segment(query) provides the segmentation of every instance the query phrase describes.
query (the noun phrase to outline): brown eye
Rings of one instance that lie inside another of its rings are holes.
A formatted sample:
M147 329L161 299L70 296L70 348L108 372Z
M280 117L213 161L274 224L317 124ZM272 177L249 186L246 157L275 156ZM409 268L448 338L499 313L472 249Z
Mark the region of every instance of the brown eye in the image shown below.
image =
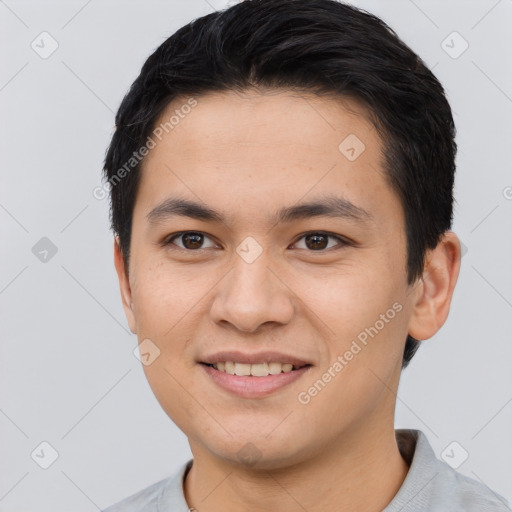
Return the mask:
M202 246L205 240L211 240L206 236L200 232L189 231L176 234L167 240L166 245L175 245L183 249L190 250L198 250L204 248ZM183 245L175 244L174 242L174 240L180 240ZM211 248L215 246L212 242Z
M321 251L332 248L333 245L329 246L329 239L333 239L339 243L334 245L334 246L338 245L341 246L348 245L348 243L340 237L338 236L320 232L313 232L303 235L299 240L304 239L305 248L311 251Z
M307 247L314 250L321 250L326 248L328 244L328 236L321 234L314 234L305 236L305 242Z

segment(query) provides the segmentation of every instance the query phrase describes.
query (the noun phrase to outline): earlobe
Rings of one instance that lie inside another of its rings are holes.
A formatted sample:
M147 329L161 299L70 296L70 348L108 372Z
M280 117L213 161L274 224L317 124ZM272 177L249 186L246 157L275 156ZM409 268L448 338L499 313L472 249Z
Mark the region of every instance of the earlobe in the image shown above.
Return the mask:
M427 252L424 270L420 280L417 284L417 291L410 321L408 334L418 340L425 340L432 337L446 321L449 311L454 289L459 274L461 258L461 251L460 242L456 234L447 230L442 237L436 248Z
M133 308L133 303L131 287L130 285L128 272L125 266L125 263L121 249L118 236L116 236L114 240L114 263L118 277L122 302L123 307L131 332L135 334L137 333L136 325L136 321Z

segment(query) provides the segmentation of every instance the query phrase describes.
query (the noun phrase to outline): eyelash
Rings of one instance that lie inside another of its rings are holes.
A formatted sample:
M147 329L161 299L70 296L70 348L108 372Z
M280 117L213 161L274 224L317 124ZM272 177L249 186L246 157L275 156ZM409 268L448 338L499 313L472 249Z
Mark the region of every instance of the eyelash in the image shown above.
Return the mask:
M313 235L315 234L327 236L329 238L333 238L340 242L338 246L317 250L311 250L306 248L305 250L311 253L319 253L321 254L333 249L339 249L345 246L350 246L354 244L347 239L333 233L322 231L310 231L300 235L292 245L297 244L302 239L309 235ZM188 249L177 246L172 241L185 234L190 233L200 234L211 239L206 233L199 231L188 230L190 231L184 231L172 234L163 241L162 245L167 247L173 245L178 249L191 253L204 251L209 248L193 249Z

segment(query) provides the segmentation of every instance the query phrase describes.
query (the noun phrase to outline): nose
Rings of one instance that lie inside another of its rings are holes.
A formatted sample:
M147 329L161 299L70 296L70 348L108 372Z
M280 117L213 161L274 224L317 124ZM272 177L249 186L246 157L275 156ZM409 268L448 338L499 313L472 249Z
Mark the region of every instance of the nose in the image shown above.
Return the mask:
M210 314L213 321L219 324L229 324L241 331L252 333L257 331L264 324L269 323L288 324L292 318L294 313L293 291L285 284L276 271L270 268L268 260L262 255L255 261L249 263L240 258L235 261L234 268L225 277L219 285L218 291L212 303Z

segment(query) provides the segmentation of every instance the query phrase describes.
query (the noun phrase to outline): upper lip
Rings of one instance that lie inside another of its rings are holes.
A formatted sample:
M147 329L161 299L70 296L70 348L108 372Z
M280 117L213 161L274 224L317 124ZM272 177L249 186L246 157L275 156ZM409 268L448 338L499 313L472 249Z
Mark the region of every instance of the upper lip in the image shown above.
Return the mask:
M221 351L202 358L200 362L208 364L212 364L229 361L247 364L269 363L271 362L290 363L295 366L303 366L311 363L292 355L274 351L267 351L255 353L245 353L238 351Z

